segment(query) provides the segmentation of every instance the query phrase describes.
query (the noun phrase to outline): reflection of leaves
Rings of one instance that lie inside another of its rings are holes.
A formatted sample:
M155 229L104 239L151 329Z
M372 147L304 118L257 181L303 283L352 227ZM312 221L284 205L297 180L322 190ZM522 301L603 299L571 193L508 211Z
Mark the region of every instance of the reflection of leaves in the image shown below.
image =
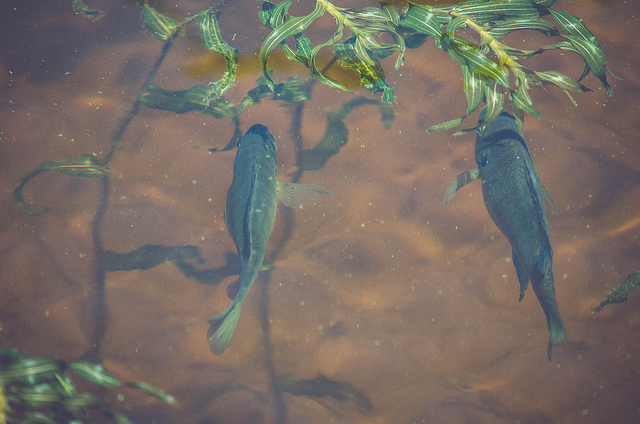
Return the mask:
M607 293L607 298L597 306L592 308L593 311L598 312L602 310L607 304L621 303L626 302L633 291L640 283L640 270L636 271L627 276L625 280L614 287Z
M83 0L73 0L72 6L75 13L85 17L93 21L99 20L104 14L101 10L97 9L92 9L85 5Z
M30 215L44 214L47 210L46 208L39 211L32 208L26 204L22 196L22 191L25 185L33 178L42 173L50 170L59 172L67 175L79 177L89 177L96 178L108 175L108 169L96 158L91 154L85 154L62 162L49 161L43 162L21 179L14 191L14 199L17 205L26 213Z
M101 267L106 271L121 271L146 270L167 262L174 261L185 261L189 259L196 258L201 264L203 261L199 247L190 245L186 246L170 247L159 245L146 245L142 247L127 253L120 254L109 251L105 251L99 259Z
M189 263L183 258L177 258L175 262L176 266L186 278L193 279L200 283L208 285L214 285L219 283L229 276L239 275L241 268L239 257L235 253L229 252L225 252L225 264L217 268L205 269L203 270ZM271 263L264 261L260 271L272 270L276 268Z
M203 284L207 284L211 285L220 283L225 278L234 275L238 275L241 269L239 257L235 254L230 252L225 252L225 264L222 266L217 268L201 270L184 260L177 260L175 264L185 277L195 280Z
M393 109L389 106L376 100L363 97L359 97L347 103L341 107L328 113L327 118L327 126L323 138L311 149L305 150L301 153L298 165L301 169L307 171L321 169L330 157L338 153L341 147L347 144L348 140L348 130L344 124L344 120L349 113L356 108L368 104L372 104L379 105L384 127L388 129L393 121L395 117Z
M78 393L72 380L66 371L70 368L80 377L89 382L100 386L111 387L125 386L140 390L169 403L176 403L174 397L144 383L136 382L121 382L100 364L83 361L68 363L60 359L44 357L29 358L22 352L15 349L0 348L0 383L6 397L3 401L3 411L6 415L7 422L40 423L80 422L92 410L97 411L119 424L130 423L129 419L121 413L111 409L96 396L88 393Z
M208 100L213 94L213 89L200 85L194 86L186 90L178 91L166 91L154 85L150 84L149 86L144 88L139 96L141 104L152 109L166 110L181 114L187 113L193 111L199 111L203 113L219 119L226 117L232 118L238 115L236 107L222 96L211 101Z
M374 408L367 396L346 382L334 381L320 375L314 379L306 380L302 380L291 374L286 374L278 378L277 383L278 387L284 392L298 396L321 397L328 396L342 402L347 401L351 401L370 411Z

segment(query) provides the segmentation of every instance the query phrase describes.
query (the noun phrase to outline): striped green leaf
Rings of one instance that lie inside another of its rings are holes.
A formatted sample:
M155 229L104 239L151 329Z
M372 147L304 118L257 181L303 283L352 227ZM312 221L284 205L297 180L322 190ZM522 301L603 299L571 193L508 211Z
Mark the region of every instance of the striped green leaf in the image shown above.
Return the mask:
M548 36L557 36L559 33L555 25L551 22L547 20L539 18L534 19L508 19L491 23L487 33L494 37L496 40L500 40L512 32L520 30L536 30Z
M412 29L419 33L433 36L437 40L439 40L441 36L440 23L435 15L429 11L428 7L417 5L409 2L409 7L405 15L400 22L401 25Z
M313 12L308 15L301 17L291 17L280 25L274 28L271 33L267 36L262 45L259 52L259 61L268 84L273 87L273 81L267 70L267 62L269 56L275 47L288 37L299 33L303 31L316 19L322 16L325 11L324 6L318 2Z
M487 110L485 118L482 122L479 122L478 127L481 127L489 123L495 119L500 113L502 109L504 102L504 95L501 88L500 88L495 80L494 80L485 85L485 101L487 104Z
M551 83L564 90L576 92L581 92L592 91L582 84L563 74L557 71L550 70L546 71L535 72L535 76L539 79L545 82Z
M483 24L491 21L509 19L507 18L534 19L546 13L546 9L539 6L532 0L494 0L492 1L468 1L452 6L452 11L463 14L478 24Z
M488 77L497 81L505 87L509 87L508 72L506 68L501 67L496 63L486 57L481 51L478 46L464 40L446 35L442 40L443 49L455 60L468 66L471 71Z
M484 94L484 85L486 82L486 78L478 74L471 71L468 66L464 65L461 66L463 73L463 87L467 100L468 105L467 110L467 115L473 112L482 102Z
M521 110L539 119L541 115L533 106L533 104L527 90L524 85L521 84L516 90L510 90L509 94L511 103L513 107Z
M576 52L582 56L585 62L585 71L577 81L581 80L591 71L598 78L609 95L612 96L612 89L606 79L606 73L607 69L604 51L594 35L586 26L581 18L575 16L563 11L550 11L561 30L565 33L565 37L570 41Z
M62 361L52 358L43 357L39 358L30 358L17 361L10 365L4 370L0 371L0 385L6 385L16 383L35 385L44 382L49 382L55 379L56 374L62 371L64 365Z
M373 93L383 91L382 101L386 103L390 103L394 101L393 89L385 83L385 73L378 60L358 41L361 39L352 37L343 43L338 44L334 48L340 60L348 67L358 71L360 74L361 83Z
M145 2L142 6L142 22L145 27L150 30L157 39L163 41L169 40L171 38L176 34L180 26L179 22L164 15L159 12L154 8L150 6Z
M428 128L427 131L429 132L433 132L451 129L456 127L462 124L466 116L465 116L441 123Z
M223 56L226 62L227 68L225 73L220 80L210 83L213 89L207 100L208 103L218 98L230 87L235 83L237 70L238 54L238 50L228 45L222 37L218 22L219 12L215 9L210 9L201 13L198 23L199 32L204 44L205 48L218 52Z
M84 361L79 361L68 364L79 376L93 383L109 387L117 387L123 384L100 364L96 364Z
M605 61L604 51L596 45L585 39L579 36L565 35L565 36L571 43L574 48L583 58L585 62L585 70L578 81L582 80L588 73L590 71L598 78L605 89L610 96L612 95L612 89L606 79L606 75L607 67Z

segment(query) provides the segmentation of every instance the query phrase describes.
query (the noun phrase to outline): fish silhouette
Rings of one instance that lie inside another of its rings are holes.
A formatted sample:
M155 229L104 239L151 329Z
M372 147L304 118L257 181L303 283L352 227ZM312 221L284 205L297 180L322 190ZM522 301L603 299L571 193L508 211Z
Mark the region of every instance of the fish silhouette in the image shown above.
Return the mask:
M481 179L484 203L493 221L511 244L513 261L520 286L519 301L524 297L524 293L530 281L545 314L549 330L548 357L552 360L552 346L566 344L566 333L556 300L552 263L553 252L549 238L547 217L544 205L545 199L558 213L559 211L537 174L527 147L513 116L502 110L496 119L478 130L475 148L475 157L478 168L462 173L451 182L445 194L445 203L449 202L461 187L477 178ZM483 122L487 112L486 106L481 112L479 122Z

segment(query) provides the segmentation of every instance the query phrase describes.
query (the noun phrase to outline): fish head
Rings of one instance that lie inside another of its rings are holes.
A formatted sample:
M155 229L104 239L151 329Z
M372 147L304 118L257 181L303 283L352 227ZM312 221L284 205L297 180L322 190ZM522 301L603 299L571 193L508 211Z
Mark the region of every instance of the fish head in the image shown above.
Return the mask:
M274 156L277 149L277 142L273 135L269 131L265 125L259 124L255 124L245 133L242 140L237 144L241 145L245 139L253 140L257 137L261 138L263 144L266 149L274 151Z
M503 140L507 139L520 141L526 149L526 145L521 135L516 121L514 117L502 108L500 113L494 120L483 126L478 128L476 139L475 155L477 164L481 167L485 164L486 160L487 150ZM488 110L486 106L480 111L479 122L484 121Z

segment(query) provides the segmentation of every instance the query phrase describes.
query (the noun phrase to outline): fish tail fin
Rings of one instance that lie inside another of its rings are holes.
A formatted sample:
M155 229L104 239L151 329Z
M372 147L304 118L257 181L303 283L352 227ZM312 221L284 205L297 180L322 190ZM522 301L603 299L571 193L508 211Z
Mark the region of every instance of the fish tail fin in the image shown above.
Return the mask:
M551 362L552 359L552 347L565 344L567 340L566 332L563 321L557 309L555 314L549 316L548 321L549 330L548 353L548 357Z
M210 327L207 334L210 349L213 354L218 355L222 354L228 346L234 333L240 314L242 303L235 300L225 311L215 317L208 320Z

